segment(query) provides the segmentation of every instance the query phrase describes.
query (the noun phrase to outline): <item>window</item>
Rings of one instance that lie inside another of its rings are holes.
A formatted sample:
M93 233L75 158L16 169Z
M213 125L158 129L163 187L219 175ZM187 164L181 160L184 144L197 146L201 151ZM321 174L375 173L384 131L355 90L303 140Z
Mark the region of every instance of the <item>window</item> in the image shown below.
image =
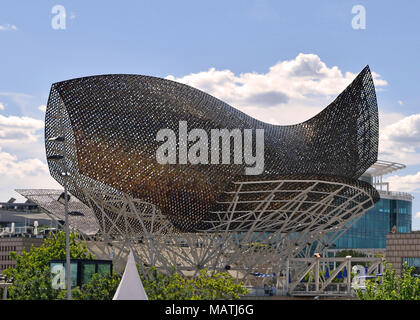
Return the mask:
M420 275L420 257L406 257L402 258L402 260L403 263L407 263L407 265L411 267L415 267L415 269L414 273Z
M84 216L84 214L78 211L73 211L68 213L70 214L68 215L75 216Z
M82 284L88 283L92 277L95 272L95 264L93 263L86 263L82 265Z

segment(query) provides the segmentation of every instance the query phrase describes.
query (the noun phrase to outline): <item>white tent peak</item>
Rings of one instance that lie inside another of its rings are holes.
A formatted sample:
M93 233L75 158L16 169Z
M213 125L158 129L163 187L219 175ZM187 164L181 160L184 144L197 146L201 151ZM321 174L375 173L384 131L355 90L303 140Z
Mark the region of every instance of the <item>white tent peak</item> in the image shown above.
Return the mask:
M122 278L118 288L112 300L148 300L147 296L141 281L136 265L133 253L131 249L130 249L125 270Z

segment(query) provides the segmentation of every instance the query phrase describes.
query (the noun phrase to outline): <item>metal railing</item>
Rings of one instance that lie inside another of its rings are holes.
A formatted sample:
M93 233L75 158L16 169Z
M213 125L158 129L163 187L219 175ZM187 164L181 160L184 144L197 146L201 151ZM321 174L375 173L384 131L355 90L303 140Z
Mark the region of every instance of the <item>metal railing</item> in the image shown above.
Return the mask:
M381 197L386 197L398 199L403 200L412 201L414 198L410 193L393 191L378 190L379 193Z
M324 258L319 257L309 258L299 258L289 259L287 263L286 273L285 290L289 295L296 296L313 296L317 295L344 296L352 296L356 287L362 290L364 285L360 286L357 281L361 279L364 283L364 279L370 277L375 278L381 275L381 271L384 260L381 258L355 257L347 256L348 257ZM367 265L367 272L359 275L352 274L352 266L361 264ZM332 282L336 279L342 282ZM328 277L326 271L326 270L328 270Z
M3 236L10 236L15 235L26 234L28 233L33 234L33 231L34 227L30 226L24 226L20 227L15 227L13 231L11 227L0 228L0 237Z

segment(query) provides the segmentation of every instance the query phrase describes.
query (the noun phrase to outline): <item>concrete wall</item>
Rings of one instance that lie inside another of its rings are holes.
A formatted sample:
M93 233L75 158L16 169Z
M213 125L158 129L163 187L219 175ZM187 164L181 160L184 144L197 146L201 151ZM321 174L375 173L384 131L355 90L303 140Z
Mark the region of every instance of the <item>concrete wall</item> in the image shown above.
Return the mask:
M403 233L387 234L386 239L386 256L385 258L387 262L392 264L392 265L396 270L397 274L401 275L402 265L402 261L403 257L420 257L420 232L416 231L409 233Z

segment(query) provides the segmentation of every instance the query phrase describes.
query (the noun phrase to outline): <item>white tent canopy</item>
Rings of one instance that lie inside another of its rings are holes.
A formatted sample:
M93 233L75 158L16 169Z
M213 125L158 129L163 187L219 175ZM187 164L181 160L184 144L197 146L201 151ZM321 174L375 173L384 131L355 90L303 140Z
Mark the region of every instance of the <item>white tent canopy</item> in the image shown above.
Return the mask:
M131 248L124 273L118 288L112 300L148 300L147 296L138 273L133 253Z

